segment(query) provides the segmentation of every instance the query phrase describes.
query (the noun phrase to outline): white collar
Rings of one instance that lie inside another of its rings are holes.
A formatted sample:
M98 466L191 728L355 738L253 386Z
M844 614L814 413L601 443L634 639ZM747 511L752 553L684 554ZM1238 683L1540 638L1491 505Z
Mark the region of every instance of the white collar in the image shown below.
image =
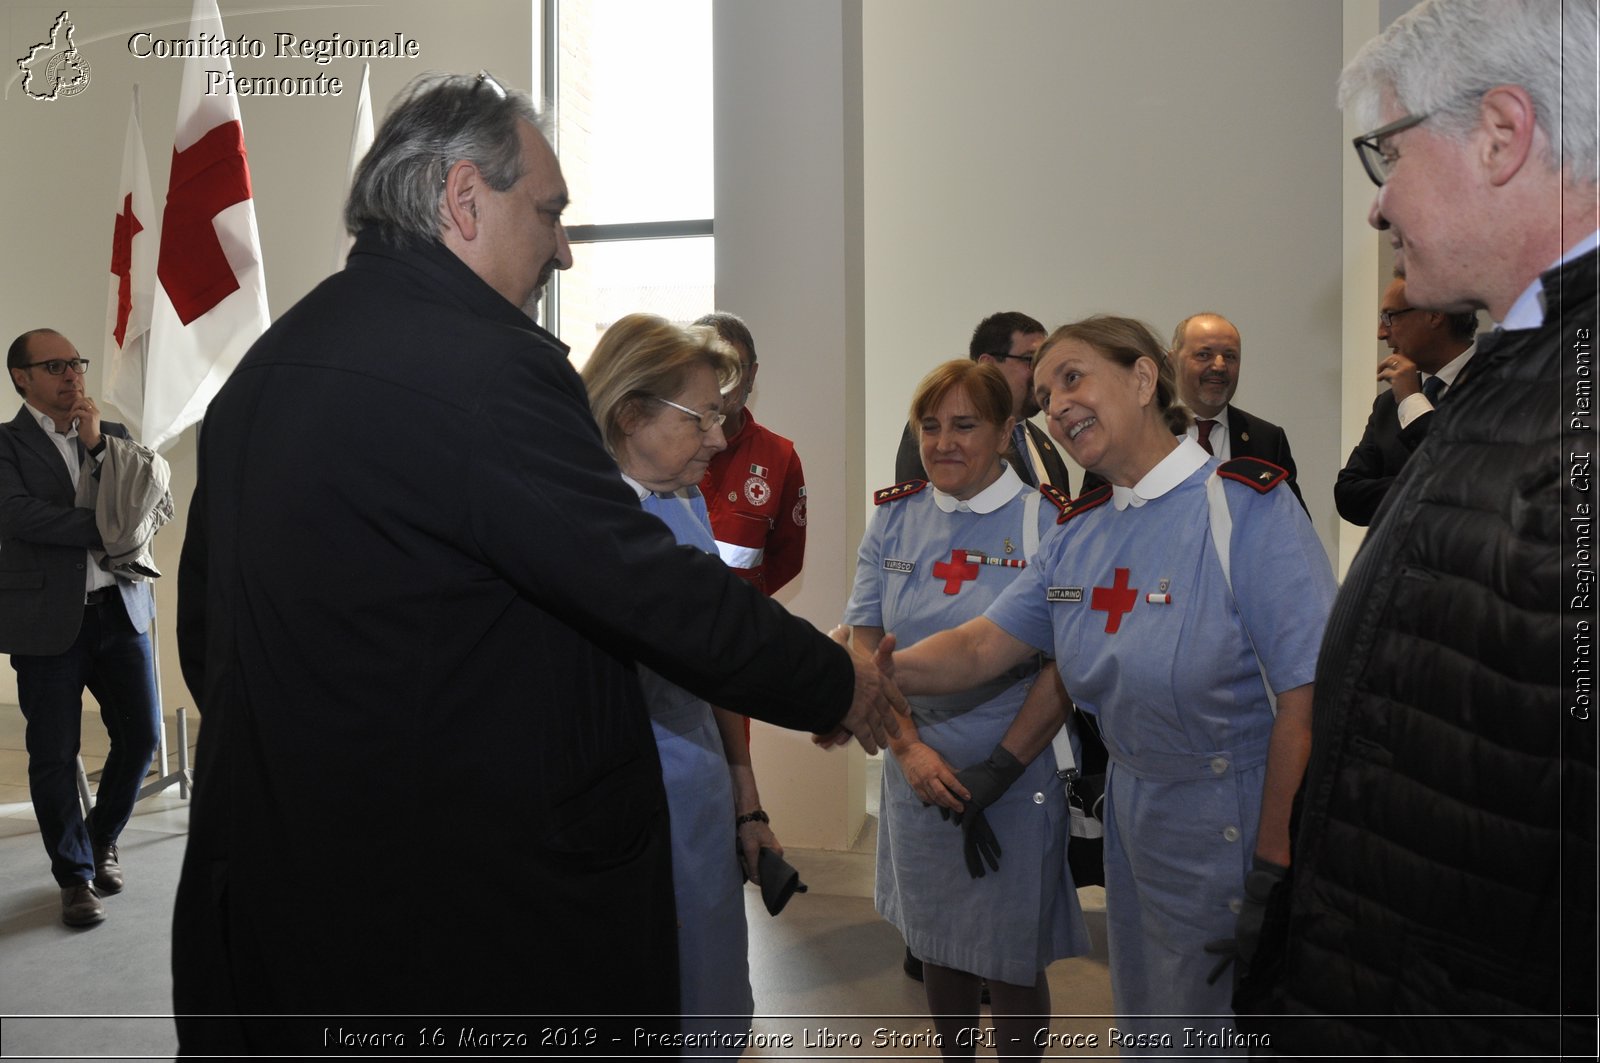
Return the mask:
M1119 512L1131 506L1137 508L1163 495L1179 485L1211 458L1194 439L1185 438L1132 488L1113 485L1113 504Z
M1475 341L1449 362L1444 365L1435 375L1442 381L1445 386L1452 386L1462 370L1476 352Z
M943 492L937 488L933 488L933 498L939 509L945 513L962 512L972 512L986 514L996 511L1028 489L1026 485L1007 463L1002 461L1002 474L992 483L968 499L961 500Z
M1225 430L1230 429L1229 412L1230 406L1225 404L1214 417L1208 418L1203 418L1197 412L1190 410L1196 421L1203 419L1212 420Z
M653 493L641 483L624 472L619 471L620 476L635 492L638 498L641 502L651 494Z
M1544 322L1543 285L1542 274L1535 277L1514 303L1498 326L1507 331L1522 330L1540 327ZM1596 249L1600 244L1600 231L1595 231L1574 245L1561 255L1544 273L1548 272Z
M41 412L29 403L24 402L25 407L33 418L48 435L62 435L56 428L54 418L47 414ZM75 420L65 435L66 439L73 439L77 437L77 424Z

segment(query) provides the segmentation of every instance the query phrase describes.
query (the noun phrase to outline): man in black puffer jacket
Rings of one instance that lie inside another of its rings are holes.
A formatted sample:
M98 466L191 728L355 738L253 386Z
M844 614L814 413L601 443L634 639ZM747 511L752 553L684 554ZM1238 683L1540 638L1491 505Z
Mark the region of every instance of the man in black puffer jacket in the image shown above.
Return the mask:
M1341 76L1341 107L1356 107L1372 133L1356 145L1379 191L1370 219L1393 243L1415 304L1455 311L1485 307L1500 327L1480 340L1474 372L1437 416L1430 436L1406 466L1347 577L1325 635L1316 681L1314 737L1290 879L1269 902L1264 936L1235 1002L1244 1010L1287 1013L1264 1024L1273 1055L1589 1055L1595 1052L1596 721L1593 714L1593 486L1597 212L1596 208L1595 0L1429 0L1364 48Z

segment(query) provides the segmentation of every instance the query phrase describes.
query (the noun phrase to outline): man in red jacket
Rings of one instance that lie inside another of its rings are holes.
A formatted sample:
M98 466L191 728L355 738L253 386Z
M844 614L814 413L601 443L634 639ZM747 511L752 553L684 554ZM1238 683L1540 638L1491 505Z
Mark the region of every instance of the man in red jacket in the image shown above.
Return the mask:
M739 384L724 400L726 447L714 457L701 483L720 554L729 568L770 596L791 581L802 569L806 534L806 490L802 466L792 441L756 423L747 406L758 368L753 338L745 322L734 314L719 312L702 316L695 324L712 327L738 354L742 367Z

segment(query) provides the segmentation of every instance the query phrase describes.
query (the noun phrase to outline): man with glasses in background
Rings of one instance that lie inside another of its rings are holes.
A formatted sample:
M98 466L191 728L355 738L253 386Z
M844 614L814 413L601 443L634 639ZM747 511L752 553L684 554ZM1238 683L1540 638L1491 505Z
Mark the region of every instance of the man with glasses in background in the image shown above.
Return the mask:
M1346 521L1359 526L1371 526L1381 503L1408 459L1426 437L1437 409L1447 391L1458 383L1475 351L1476 312L1445 313L1410 306L1406 299L1404 277L1397 274L1380 301L1378 336L1391 350L1379 363L1377 379L1391 386L1377 395L1362 438L1337 477L1334 492L1337 510Z
M1274 1056L1596 1058L1596 820L1594 379L1600 196L1597 185L1596 0L1430 0L1408 11L1358 53L1340 76L1339 104L1370 132L1354 143L1378 191L1367 217L1393 246L1411 304L1452 312L1486 309L1498 327L1478 339L1469 377L1457 384L1389 494L1382 517L1353 561L1329 620L1315 679L1314 731L1288 881L1250 893L1267 899L1250 920L1261 935L1235 1007L1289 1012L1270 1035Z
M63 922L72 927L92 927L106 918L101 896L119 892L124 884L117 845L157 746L158 711L148 630L155 606L149 584L116 576L100 567L91 552L103 545L93 509L75 505L81 477L98 477L108 435L129 438L123 425L102 421L96 402L86 394L84 375L89 363L62 334L48 328L25 332L10 345L6 366L24 404L14 419L0 427L0 651L10 655L26 729L31 798L61 896ZM84 688L97 699L110 740L94 810L84 818L76 786Z
M977 324L969 343L969 356L972 360L995 365L1010 385L1013 398L1012 415L1016 422L1006 460L1029 487L1049 484L1068 497L1073 495L1068 468L1045 429L1030 420L1040 412L1033 390L1033 357L1048 335L1042 323L1019 311L994 313ZM908 422L896 455L895 480L925 479L916 432ZM1082 491L1098 482L1084 483Z

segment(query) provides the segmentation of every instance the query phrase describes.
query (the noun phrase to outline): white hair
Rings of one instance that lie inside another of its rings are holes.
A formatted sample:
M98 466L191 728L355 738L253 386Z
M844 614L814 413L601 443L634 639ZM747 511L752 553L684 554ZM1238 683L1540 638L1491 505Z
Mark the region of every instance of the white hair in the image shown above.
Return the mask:
M1595 185L1597 174L1596 44L1597 30L1596 0L1427 0L1395 21L1383 34L1367 43L1340 75L1338 105L1353 112L1364 129L1378 126L1381 105L1389 98L1404 113L1429 116L1429 129L1459 139L1475 124L1482 95L1497 85L1520 85L1532 99L1537 123L1550 144L1544 160L1554 170L1569 169L1569 179L1580 185Z

